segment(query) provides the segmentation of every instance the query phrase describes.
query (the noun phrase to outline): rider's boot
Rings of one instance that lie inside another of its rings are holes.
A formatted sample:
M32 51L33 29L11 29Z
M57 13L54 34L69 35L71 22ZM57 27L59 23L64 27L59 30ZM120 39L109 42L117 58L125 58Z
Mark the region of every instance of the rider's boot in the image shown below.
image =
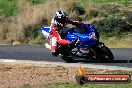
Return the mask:
M52 55L56 57L59 55L59 48L55 49L53 52L52 50Z
M52 55L56 57L59 55L57 52L52 52Z

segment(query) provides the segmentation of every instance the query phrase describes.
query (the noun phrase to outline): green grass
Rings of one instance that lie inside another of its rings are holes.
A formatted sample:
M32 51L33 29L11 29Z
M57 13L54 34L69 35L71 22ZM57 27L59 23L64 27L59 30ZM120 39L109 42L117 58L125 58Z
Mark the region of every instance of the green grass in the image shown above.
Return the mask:
M31 5L35 5L40 4L45 2L47 0L28 0L28 1Z
M77 3L83 6L84 6L88 3L91 2L89 3L102 4L116 4L126 6L128 6L130 3L131 5L130 0L76 0Z
M109 71L105 71L105 73L114 74L128 74L132 76L132 71L128 71L118 70L107 70Z
M48 88L130 88L132 86L132 82L128 84L88 84L80 85L76 83L59 83L51 84L45 87Z
M125 34L119 37L114 36L112 37L106 37L102 35L99 36L101 36L100 41L106 43L104 44L110 48L132 48L132 33L128 33L130 34Z
M23 86L19 88L31 88L30 84L23 84Z
M13 16L17 14L19 9L17 5L17 0L0 0L0 16Z

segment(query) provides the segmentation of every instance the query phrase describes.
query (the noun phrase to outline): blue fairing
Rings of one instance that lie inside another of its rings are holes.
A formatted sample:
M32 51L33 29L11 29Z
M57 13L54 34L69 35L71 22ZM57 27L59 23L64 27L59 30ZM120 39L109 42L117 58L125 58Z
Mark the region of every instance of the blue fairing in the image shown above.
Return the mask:
M81 42L81 44L76 48L90 48L98 41L95 41L99 39L99 34L96 29L92 26L91 26L88 24L84 24L80 27L72 28L72 30L68 30L68 32L66 32L66 39L70 41L71 41L77 38L80 38ZM41 31L46 38L48 38L49 34L50 27L43 27L42 26ZM96 38L96 40L90 37L93 35L93 32Z
M41 31L44 31L49 33L50 27L41 27Z
M81 44L77 47L80 48L89 48L94 45L97 41L94 39L89 37L93 34L91 33L95 33L96 40L97 39L99 39L99 35L97 31L94 27L89 25L90 24L83 24L83 27L77 28L76 28L73 30L68 32L66 36L66 39L71 41L79 37L81 41ZM83 28L85 30L83 33Z
M69 32L66 37L66 39L71 41L79 37L80 37L81 43L78 47L81 48L85 47L83 48L89 48L97 42L93 39L88 37L91 35L87 34L84 34L72 33Z

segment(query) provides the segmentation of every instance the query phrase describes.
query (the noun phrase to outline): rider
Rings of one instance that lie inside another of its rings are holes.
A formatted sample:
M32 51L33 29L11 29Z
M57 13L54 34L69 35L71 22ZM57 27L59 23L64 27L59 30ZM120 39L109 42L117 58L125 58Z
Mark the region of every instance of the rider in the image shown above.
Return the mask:
M64 45L69 45L70 48L76 47L74 46L77 41L77 39L73 40L75 41L70 42L69 40L63 39L61 37L59 33L59 30L60 32L63 28L64 27L68 24L67 23L77 26L79 26L81 23L78 21L73 21L69 20L67 15L62 11L58 11L55 13L55 17L52 19L50 29L50 34L49 39L50 37L50 42L52 53L52 55L56 56L60 53L58 53L58 49L57 44Z

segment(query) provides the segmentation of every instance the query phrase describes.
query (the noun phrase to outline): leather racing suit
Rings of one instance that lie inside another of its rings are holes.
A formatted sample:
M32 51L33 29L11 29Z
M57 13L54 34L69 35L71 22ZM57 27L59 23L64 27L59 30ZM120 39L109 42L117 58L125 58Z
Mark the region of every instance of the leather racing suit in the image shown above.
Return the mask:
M54 17L51 22L50 31L50 36L49 34L51 48L52 52L56 52L57 48L58 48L57 45L58 44L63 45L67 45L71 42L69 40L63 39L61 37L59 33L59 31L63 29L67 24L71 24L76 26L81 23L78 21L72 21L68 19L64 25L57 25L54 19Z

